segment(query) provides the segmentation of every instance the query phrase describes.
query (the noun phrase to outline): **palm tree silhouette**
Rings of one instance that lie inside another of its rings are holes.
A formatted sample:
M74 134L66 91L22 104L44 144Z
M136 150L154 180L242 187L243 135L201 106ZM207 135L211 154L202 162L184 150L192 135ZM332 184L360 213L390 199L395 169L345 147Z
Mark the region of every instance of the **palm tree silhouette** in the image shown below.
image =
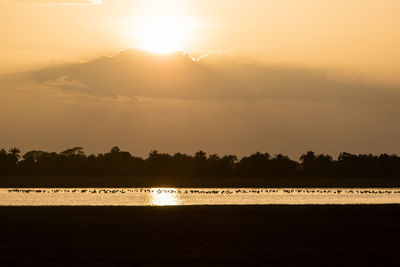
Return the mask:
M20 155L19 155L21 151L17 148L15 147L11 149L10 148L9 152L12 156L18 159L20 158Z

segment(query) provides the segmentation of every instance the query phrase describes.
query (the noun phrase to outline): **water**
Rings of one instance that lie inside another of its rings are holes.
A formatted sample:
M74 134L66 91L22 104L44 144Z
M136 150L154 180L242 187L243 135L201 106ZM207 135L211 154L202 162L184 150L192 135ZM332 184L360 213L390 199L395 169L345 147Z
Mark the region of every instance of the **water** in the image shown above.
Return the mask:
M0 189L0 206L175 206L198 205L251 205L292 204L296 205L321 204L400 204L400 188L390 189L379 188L371 189L353 188L355 189L334 188L304 189L298 188L260 188L256 189L246 188L127 188L109 188L65 189Z

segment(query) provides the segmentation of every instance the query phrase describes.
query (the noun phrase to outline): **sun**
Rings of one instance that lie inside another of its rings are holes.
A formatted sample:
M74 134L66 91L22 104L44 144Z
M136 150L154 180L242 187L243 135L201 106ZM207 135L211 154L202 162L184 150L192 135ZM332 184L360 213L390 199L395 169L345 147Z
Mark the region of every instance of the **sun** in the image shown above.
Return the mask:
M155 53L171 53L177 51L182 51L190 35L183 20L172 16L163 15L159 15L143 18L138 21L135 32L133 34L136 42L136 46L140 49Z

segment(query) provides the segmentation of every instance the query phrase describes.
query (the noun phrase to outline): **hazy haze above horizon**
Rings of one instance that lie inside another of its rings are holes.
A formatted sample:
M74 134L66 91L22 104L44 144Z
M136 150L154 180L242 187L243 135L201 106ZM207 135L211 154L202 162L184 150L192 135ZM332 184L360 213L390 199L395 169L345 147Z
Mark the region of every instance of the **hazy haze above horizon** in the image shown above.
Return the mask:
M201 149L211 153L231 153L242 155L257 151L288 154L295 158L307 150L333 154L345 151L357 153L400 153L399 137L400 93L400 2L396 0L330 0L324 1L310 0L254 1L228 0L211 1L145 0L0 0L0 125L0 147L18 146L24 151L35 149L58 151L75 146L84 146L89 153L105 152L114 144L141 156L153 149L171 153L178 152L193 153ZM195 57L206 55L195 60L186 53Z

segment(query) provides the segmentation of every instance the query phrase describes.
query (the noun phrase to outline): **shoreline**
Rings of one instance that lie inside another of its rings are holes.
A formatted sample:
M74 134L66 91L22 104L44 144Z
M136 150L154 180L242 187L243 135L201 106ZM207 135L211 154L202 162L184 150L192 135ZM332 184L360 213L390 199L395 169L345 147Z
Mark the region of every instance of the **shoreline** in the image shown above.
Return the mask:
M283 177L266 178L254 177L184 177L180 178L174 177L140 177L118 176L0 176L0 188L136 188L150 188L154 187L177 188L276 188L400 188L400 178L325 178L295 177L291 178Z

